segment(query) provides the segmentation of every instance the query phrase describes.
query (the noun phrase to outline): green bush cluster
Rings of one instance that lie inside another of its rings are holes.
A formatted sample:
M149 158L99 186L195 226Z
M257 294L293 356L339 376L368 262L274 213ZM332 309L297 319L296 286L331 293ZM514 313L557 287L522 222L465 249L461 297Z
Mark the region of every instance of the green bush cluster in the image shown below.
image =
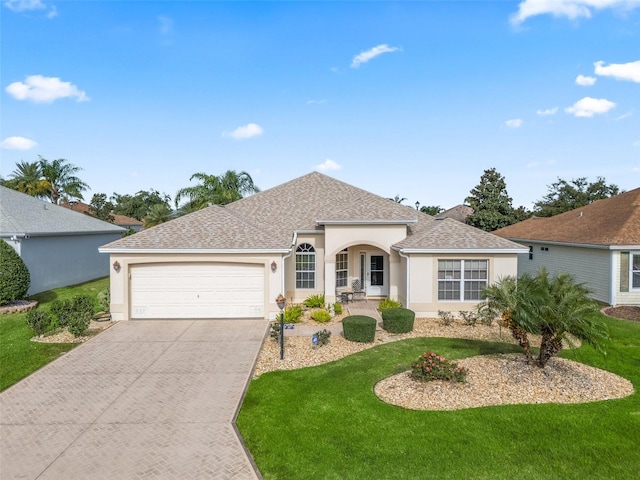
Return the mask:
M382 312L387 309L393 308L397 308L402 307L401 303L395 300L389 299L384 299L379 302L378 309L381 313Z
M313 308L323 308L325 305L325 298L324 294L320 295L315 294L317 295L312 295L306 298L303 302L303 303L306 307Z
M95 304L93 298L89 295L86 294L82 295L77 295L71 299L61 300L57 299L52 302L49 308L49 312L38 310L33 311L32 318L27 317L27 322L36 334L39 335L50 329L60 328L68 328L69 332L76 336L81 336L85 334L88 329L92 317L94 313Z
M330 340L331 333L328 329L323 329L323 330L316 332L315 335L317 339L318 343L316 344L319 346L323 346L328 344Z
M3 240L0 240L0 305L5 305L15 300L22 299L27 293L30 283L30 273L24 262L13 248Z
M376 320L372 317L361 315L354 315L346 317L342 320L344 336L347 340L364 343L370 343L375 340Z
M443 357L430 351L420 356L417 361L411 364L411 376L414 380L425 382L437 380L444 380L459 383L465 382L469 371L463 367L458 367L457 363L447 360Z
M331 315L328 310L324 309L320 309L320 310L313 311L311 314L311 318L315 321L321 323L326 323L331 320Z
M383 320L383 328L390 333L407 333L412 331L414 326L415 314L413 311L405 308L388 308L381 311L381 315Z
M35 309L28 312L26 317L26 321L28 325L33 331L37 336L43 335L47 331L50 326L52 322L52 318L50 314L44 310L40 309Z
M296 323L300 322L303 313L301 305L292 305L284 310L284 316L285 314L284 323Z

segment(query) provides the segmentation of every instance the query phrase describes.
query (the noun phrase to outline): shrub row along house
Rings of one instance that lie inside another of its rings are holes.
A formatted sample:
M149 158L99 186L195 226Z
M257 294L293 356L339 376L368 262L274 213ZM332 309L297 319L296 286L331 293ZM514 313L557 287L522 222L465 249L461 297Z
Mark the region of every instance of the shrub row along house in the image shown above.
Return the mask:
M640 305L640 187L630 191L548 218L535 217L495 231L496 235L524 244L528 249L527 253L519 255L518 274L535 273L543 266L552 274L563 272L570 273L577 282L585 284L592 292L593 298L610 305Z
M114 320L146 318L273 318L279 311L274 299L282 292L290 303L298 303L312 294L324 294L327 302L334 302L341 292L351 290L353 280L359 280L369 298L389 298L397 300L420 315L433 315L439 310L470 310L480 301L483 288L504 275L517 275L517 256L529 250L521 245L450 219L438 219L319 173L314 172L224 206L212 206L105 245L99 251L110 254L111 274L111 312Z

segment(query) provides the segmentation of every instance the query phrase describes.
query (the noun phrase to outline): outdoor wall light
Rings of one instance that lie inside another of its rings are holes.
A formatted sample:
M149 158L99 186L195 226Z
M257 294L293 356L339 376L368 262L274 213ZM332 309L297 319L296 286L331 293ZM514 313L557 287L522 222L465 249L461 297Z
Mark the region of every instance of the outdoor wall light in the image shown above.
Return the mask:
M118 273L120 271L121 267L120 263L116 260L112 265L114 270Z
M277 269L277 265L275 261L272 261L270 267L271 265L271 271L275 273Z

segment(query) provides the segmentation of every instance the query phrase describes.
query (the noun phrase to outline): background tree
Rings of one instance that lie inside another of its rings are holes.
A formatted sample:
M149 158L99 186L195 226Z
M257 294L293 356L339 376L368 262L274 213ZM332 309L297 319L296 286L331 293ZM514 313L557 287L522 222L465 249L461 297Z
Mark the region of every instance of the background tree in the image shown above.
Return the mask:
M542 199L534 203L534 214L543 217L549 217L587 205L597 200L611 197L620 193L618 185L612 184L608 185L603 177L597 177L597 181L592 183L588 182L586 176L568 181L560 178L555 182L547 186L549 192Z
M142 221L145 216L150 212L152 206L158 204L165 205L169 211L171 199L169 195L165 193L161 193L156 190L152 189L148 191L142 190L133 195L126 194L122 195L115 193L110 198L113 205L113 212L117 214L124 215Z
M167 205L163 204L155 204L150 207L149 212L143 219L144 228L149 228L160 224L170 220L173 216L173 212Z
M90 187L78 177L75 175L83 169L70 163L65 159L61 158L50 161L39 155L40 161L39 162L42 176L48 183L48 189L47 196L53 204L58 204L61 200L68 201L71 199L83 199L82 192Z
M391 200L395 202L396 203L402 204L403 200L404 201L408 199L404 197L400 197L399 195L395 195L395 197L393 198L389 198L389 200Z
M429 215L434 216L446 210L438 205L435 206L423 206L419 208L421 212Z
M212 204L224 205L240 199L245 195L259 192L260 190L254 183L251 177L248 173L243 171L239 172L233 170L229 170L219 176L211 175L201 172L195 173L190 177L190 181L195 179L201 181L198 185L182 188L176 193L175 200L175 206L184 212L184 209L178 205L181 199L187 198L188 211L193 211L198 210Z
M523 206L515 210L512 205L512 199L508 194L504 177L494 168L485 170L481 177L480 182L475 188L470 191L471 195L465 199L465 203L473 209L473 213L467 217L466 223L473 226L490 232L528 218L529 214Z
M8 179L2 181L2 185L20 192L39 198L46 198L48 190L48 182L43 179L40 164L39 162L28 162L22 161L16 164L16 169L10 174Z
M112 223L116 220L112 212L114 207L112 203L107 200L107 196L103 192L98 194L94 194L89 205L89 212L98 219Z

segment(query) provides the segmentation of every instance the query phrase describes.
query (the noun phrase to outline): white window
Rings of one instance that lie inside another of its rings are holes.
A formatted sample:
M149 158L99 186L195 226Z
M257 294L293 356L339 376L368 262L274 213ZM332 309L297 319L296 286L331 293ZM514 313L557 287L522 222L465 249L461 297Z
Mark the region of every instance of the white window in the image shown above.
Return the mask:
M640 289L640 254L631 254L630 271L630 284L632 289Z
M348 284L348 254L346 249L336 255L336 287L346 287Z
M438 300L448 301L467 301L482 300L482 293L488 282L488 260L438 260Z
M315 270L316 256L314 247L306 242L297 247L296 252L296 289L315 289Z

